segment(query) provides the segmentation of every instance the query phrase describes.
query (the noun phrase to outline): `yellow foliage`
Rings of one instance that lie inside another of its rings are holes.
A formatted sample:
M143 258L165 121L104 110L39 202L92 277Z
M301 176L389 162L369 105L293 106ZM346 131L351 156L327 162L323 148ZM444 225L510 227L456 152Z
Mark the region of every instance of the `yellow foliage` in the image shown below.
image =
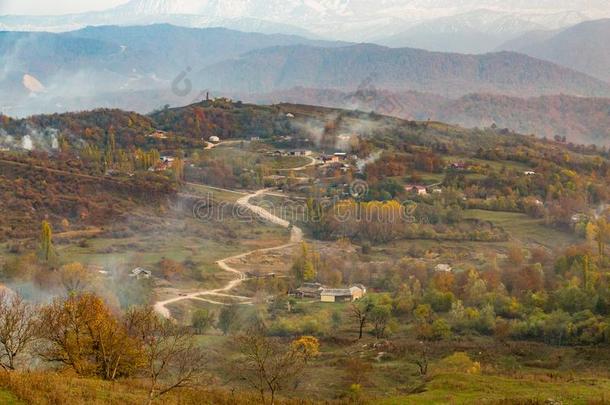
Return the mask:
M315 357L319 354L319 349L320 345L318 339L312 336L303 336L298 339L294 340L291 344L292 349L297 352L301 353L302 356L307 359Z
M445 372L453 372L473 374L481 374L481 364L477 362L471 360L467 353L463 352L456 352L451 355L441 360L438 365L441 370Z

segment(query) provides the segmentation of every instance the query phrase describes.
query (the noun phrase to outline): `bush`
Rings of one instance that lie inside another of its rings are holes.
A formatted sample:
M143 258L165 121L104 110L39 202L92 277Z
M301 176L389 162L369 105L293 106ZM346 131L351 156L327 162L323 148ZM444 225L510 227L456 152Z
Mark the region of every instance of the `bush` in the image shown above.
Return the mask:
M439 369L445 372L467 373L470 374L481 374L481 364L478 362L472 361L468 355L464 352L456 352L451 355L441 360L438 364Z
M451 329L449 324L443 319L439 318L432 323L432 337L436 340L441 340L449 338L451 335Z

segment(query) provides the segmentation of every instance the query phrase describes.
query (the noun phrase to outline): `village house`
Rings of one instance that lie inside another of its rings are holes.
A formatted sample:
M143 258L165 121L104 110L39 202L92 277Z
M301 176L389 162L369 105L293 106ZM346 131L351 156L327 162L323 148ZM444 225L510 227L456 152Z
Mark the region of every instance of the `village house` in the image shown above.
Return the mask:
M528 176L532 176L537 174L536 173L535 171L526 171L525 170L524 175Z
M270 151L266 153L267 156L276 157L280 157L284 155L284 153L280 150L276 150L274 151Z
M336 302L351 302L356 301L362 298L366 293L366 288L362 285L355 285L349 288L339 289L324 288L320 293L320 301L323 302L335 303Z
M321 157L321 160L325 163L340 163L346 160L347 160L348 156L347 153L342 152L338 152L331 155L326 155Z
M312 151L310 150L294 150L289 152L289 155L294 156L310 156L312 155Z
M288 113L287 112L286 117L291 119L296 117L293 115L295 114L289 113Z
M348 157L347 153L341 152L336 152L338 153L334 153L332 157L333 161L341 162L342 161L346 160Z
M303 283L294 293L295 296L299 298L314 298L319 299L321 292L326 288L322 284L318 283Z
M215 144L220 143L220 138L217 136L210 136L209 141L211 143Z
M137 267L131 271L130 277L134 277L138 280L143 279L148 279L152 277L152 272L148 270L144 269L140 267Z
M405 189L408 193L420 195L427 195L427 189L425 186L412 184L407 184L406 186L405 184Z

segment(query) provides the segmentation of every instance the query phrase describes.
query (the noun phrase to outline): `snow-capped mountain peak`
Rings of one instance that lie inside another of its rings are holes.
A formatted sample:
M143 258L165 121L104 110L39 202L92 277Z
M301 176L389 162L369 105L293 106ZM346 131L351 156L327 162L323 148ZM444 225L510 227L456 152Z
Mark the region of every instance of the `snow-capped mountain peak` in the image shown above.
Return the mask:
M304 34L333 39L361 42L367 42L396 36L405 33L414 33L425 39L429 34L450 36L453 32L466 41L478 40L471 35L480 33L486 36L494 36L494 43L506 41L531 30L553 30L573 25L586 20L610 17L610 0L511 0L510 4L505 0L252 0L131 0L125 4L105 11L61 16L44 17L0 16L0 30L62 31L73 30L89 25L124 25L166 23L190 27L222 26L241 30L267 33ZM482 44L478 49L491 50L490 44ZM446 40L439 36L438 42L441 47ZM466 49L458 47L453 50L462 51ZM404 46L410 43L400 43L396 46Z

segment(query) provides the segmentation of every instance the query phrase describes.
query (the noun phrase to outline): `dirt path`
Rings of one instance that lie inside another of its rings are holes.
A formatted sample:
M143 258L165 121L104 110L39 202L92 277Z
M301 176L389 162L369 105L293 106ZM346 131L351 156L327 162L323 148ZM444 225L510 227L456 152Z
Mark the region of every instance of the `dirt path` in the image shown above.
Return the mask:
M228 292L235 288L247 278L244 273L232 267L229 263L234 260L242 259L252 254L284 249L302 241L303 239L303 233L301 229L293 225L291 231L290 242L276 247L258 249L237 255L222 259L216 262L221 269L229 273L235 274L237 277L230 281L223 287L216 289L208 289L186 294L182 294L177 297L162 301L158 301L154 304L154 308L157 313L166 318L171 318L171 313L166 305L185 300L197 300L219 305L227 305L224 303L206 297L219 297L232 298L243 304L251 304L251 298L242 296L228 294ZM274 215L270 212L261 207L251 204L250 199L260 196L270 191L270 189L263 189L251 194L247 195L237 200L236 204L248 209L267 221L285 228L289 228L292 225L287 221Z

